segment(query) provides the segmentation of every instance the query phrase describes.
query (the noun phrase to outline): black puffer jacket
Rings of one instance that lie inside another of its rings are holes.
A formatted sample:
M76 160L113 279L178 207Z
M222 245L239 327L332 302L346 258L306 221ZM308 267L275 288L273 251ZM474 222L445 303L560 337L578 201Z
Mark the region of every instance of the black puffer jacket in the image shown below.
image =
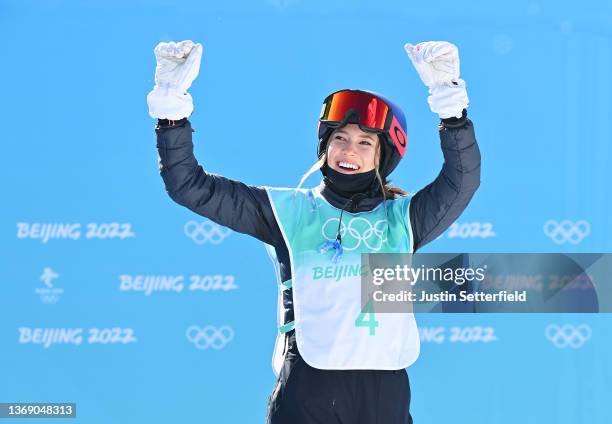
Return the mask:
M168 127L168 121L159 121L156 129L158 150L161 163L160 171L168 193L173 200L195 212L235 231L251 235L275 248L280 267L280 276L283 282L291 278L289 253L264 188L251 186L217 175L207 174L197 161L193 153L192 128L188 119L172 123L173 127ZM415 194L410 203L410 215L415 251L440 235L457 219L464 210L480 184L480 154L474 133L473 125L464 112L463 117L444 120L440 123L439 132L444 161L441 171L435 180ZM346 205L348 199L342 197L328 189L324 188L322 193L328 202L341 209ZM383 199L373 198L360 201L350 212L361 212L373 209ZM293 320L291 290L284 291L285 323Z

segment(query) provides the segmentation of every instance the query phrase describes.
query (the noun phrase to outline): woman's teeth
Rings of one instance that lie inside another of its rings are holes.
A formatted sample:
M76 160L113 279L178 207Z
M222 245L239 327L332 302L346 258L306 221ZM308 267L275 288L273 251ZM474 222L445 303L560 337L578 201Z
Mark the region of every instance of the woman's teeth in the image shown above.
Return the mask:
M358 170L359 168L358 166L351 163L345 162L339 162L338 165L339 167L347 169Z

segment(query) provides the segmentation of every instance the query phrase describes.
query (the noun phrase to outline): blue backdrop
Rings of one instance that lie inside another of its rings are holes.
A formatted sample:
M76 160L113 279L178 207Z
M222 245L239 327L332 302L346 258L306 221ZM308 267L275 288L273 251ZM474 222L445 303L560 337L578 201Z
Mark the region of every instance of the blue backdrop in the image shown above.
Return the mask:
M170 201L158 172L153 119L148 116L145 98L153 83L155 63L153 48L160 41L191 39L205 44L201 73L190 90L195 100L193 123L196 154L207 170L255 185L294 186L316 158L316 121L325 95L340 88L362 88L384 93L403 106L408 120L409 142L406 158L393 175L394 182L413 193L433 180L442 166L435 115L428 110L425 89L401 47L407 41L448 40L458 45L471 102L469 110L483 154L482 185L468 209L445 234L422 250L428 252L611 252L610 126L612 115L612 5L604 1L488 1L454 2L271 0L216 2L155 0L89 2L4 0L0 2L2 150L0 172L3 189L0 234L0 402L77 402L77 423L185 422L224 423L262 422L274 379L270 363L276 328L276 288L273 269L261 242L214 225ZM416 423L459 422L488 423L610 423L612 320L609 315L418 315L423 344L420 359L408 369L412 388L412 412Z

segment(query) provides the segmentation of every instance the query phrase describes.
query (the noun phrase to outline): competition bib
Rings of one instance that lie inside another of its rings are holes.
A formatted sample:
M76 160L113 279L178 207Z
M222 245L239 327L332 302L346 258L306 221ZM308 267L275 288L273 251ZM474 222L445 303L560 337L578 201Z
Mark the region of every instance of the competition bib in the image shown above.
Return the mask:
M279 333L272 364L277 374L283 359L284 333L295 328L297 346L304 360L311 366L321 369L399 369L407 367L417 359L420 347L416 322L412 313L377 313L367 305L361 306L361 276L369 271L367 266L361 264L361 253L410 253L412 249L412 237L408 210L409 198L389 199L371 211L358 213L344 212L340 221L340 210L329 204L320 193L320 189L280 189L266 188L272 207L290 254L292 280L280 283L280 291L292 290L294 321L287 323L282 322L282 299L279 295ZM339 230L343 254L334 262L335 249L321 252L321 246L334 241Z

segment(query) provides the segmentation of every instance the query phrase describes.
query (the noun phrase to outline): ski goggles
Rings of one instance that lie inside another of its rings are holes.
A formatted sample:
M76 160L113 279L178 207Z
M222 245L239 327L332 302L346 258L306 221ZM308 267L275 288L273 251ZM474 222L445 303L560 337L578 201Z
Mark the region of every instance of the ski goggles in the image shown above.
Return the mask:
M394 112L392 105L379 96L372 93L356 90L343 90L330 94L324 101L319 121L330 127L339 126L351 121L351 117L356 117L360 128L365 131L388 134L402 156L405 150L407 138L406 133Z

